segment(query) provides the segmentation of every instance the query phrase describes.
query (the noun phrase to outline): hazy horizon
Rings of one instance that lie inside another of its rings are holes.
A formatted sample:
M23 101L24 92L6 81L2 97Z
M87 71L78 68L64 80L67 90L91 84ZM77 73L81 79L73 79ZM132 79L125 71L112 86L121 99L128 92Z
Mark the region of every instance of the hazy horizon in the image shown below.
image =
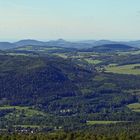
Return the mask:
M76 39L66 39L62 38L50 39L41 39L27 38L23 38L19 39L0 39L0 42L5 42L14 43L19 41L28 40L34 40L44 42L52 41L56 41L60 39L62 39L66 41L72 42L76 42L91 41L101 41L106 40L107 41L122 42L127 42L136 41L140 41L140 39L135 39L137 40L133 39L135 40L130 39L132 40L127 39L129 40L125 39L123 40L119 39L121 40L117 39L116 40L114 39L115 40L107 39L78 39L80 40Z
M55 40L61 38L68 40L122 40L120 41L127 40L139 40L140 32L140 11L139 4L140 6L140 1L136 0L119 0L115 1L109 0L76 0L78 1L72 0L35 0L37 1L31 0L0 0L0 15L1 19L0 26L0 41L17 41L23 39L34 39L46 41L49 40Z
M0 42L8 42L13 43L23 40L33 40L45 42L52 41L56 41L62 39L66 41L72 42L76 42L91 41L100 41L104 40L108 41L121 42L127 42L136 41L140 41L140 39L101 39L103 38L99 39L93 39L95 38L91 39L71 39L59 38L45 39L31 38L26 38L12 39L1 39L0 37Z

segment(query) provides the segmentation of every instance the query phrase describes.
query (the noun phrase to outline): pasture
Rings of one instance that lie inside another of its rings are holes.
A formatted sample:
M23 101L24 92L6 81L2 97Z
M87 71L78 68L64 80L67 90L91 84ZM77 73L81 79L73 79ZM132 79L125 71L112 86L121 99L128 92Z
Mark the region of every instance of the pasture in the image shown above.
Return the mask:
M114 65L110 65L106 67L105 66L105 71L108 72L122 74L129 74L136 75L140 75L140 69L135 69L136 66L140 66L140 64L131 64L127 65L124 65L120 66Z

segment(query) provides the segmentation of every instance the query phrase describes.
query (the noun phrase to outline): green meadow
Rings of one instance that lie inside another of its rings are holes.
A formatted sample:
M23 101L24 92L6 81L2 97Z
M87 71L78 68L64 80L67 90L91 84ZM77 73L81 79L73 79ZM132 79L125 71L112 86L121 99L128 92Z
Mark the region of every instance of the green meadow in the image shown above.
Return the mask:
M124 65L120 66L114 65L110 65L106 67L105 66L106 72L116 73L121 74L127 74L140 75L140 69L135 69L136 66L140 66L140 64L132 64L128 65Z
M140 103L135 103L127 105L128 108L135 112L140 112Z
M105 124L103 125L107 124L111 124L122 123L122 121L87 121L87 125L92 125L101 124Z
M84 59L90 64L98 64L102 62L103 61L98 60L94 59L96 60L92 59Z
M31 117L37 115L45 116L44 115L46 114L42 112L35 109L29 107L15 106L0 106L0 110L8 110L13 109L13 112L6 115L5 117L8 118L12 118L13 116L18 117L19 117L19 115L23 114L27 117Z

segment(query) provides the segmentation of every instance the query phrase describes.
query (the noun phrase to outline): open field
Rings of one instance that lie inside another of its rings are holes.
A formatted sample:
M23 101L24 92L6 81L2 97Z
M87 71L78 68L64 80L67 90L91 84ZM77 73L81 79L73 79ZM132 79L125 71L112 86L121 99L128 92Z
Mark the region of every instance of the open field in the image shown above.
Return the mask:
M84 59L90 64L98 64L102 62L103 61L98 60L94 59L96 60L92 59Z
M21 106L12 106L6 105L4 106L0 106L0 110L12 109L19 110L27 110L28 109L29 111L29 107Z
M67 58L67 55L64 53L54 53L54 55L64 58Z
M18 128L16 127L27 128L40 128L40 126L38 125L14 125L14 127L15 127Z
M87 125L91 125L102 124L112 124L121 123L123 121L87 121Z
M135 50L137 51L132 51L124 52L120 52L117 54L122 55L132 54L133 55L140 54L140 50Z
M53 47L39 47L41 48L34 46L24 46L26 47L20 47L15 49L18 50L23 51L21 50L26 51L34 51L38 50L39 51L43 51L54 50L59 49L59 50L63 48Z
M129 65L125 65L121 66L113 65L115 66L110 65L106 67L105 66L106 72L116 73L123 74L127 74L140 75L140 69L136 69L133 67L140 66L140 64L131 64Z
M5 116L7 118L8 117L12 117L13 115L17 117L22 113L27 117L35 116L36 115L40 115L44 116L46 114L42 112L35 109L30 108L28 107L14 106L0 106L0 110L4 110L15 109L14 112L10 113Z
M140 89L131 89L129 90L125 90L125 92L126 92L133 95L140 96Z
M29 56L29 54L21 53L7 53L7 55L18 56Z
M132 111L136 112L140 112L140 103L132 103L134 104L130 104L126 106L132 110Z

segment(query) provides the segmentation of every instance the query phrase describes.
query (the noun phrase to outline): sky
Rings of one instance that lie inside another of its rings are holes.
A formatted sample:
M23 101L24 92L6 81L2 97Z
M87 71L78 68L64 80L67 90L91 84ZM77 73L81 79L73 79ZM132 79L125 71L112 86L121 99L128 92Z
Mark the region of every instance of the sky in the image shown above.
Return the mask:
M99 39L122 40L140 40L140 0L0 0L0 40L11 40L30 39L49 40L62 38L68 40L89 40L93 39L99 40Z

